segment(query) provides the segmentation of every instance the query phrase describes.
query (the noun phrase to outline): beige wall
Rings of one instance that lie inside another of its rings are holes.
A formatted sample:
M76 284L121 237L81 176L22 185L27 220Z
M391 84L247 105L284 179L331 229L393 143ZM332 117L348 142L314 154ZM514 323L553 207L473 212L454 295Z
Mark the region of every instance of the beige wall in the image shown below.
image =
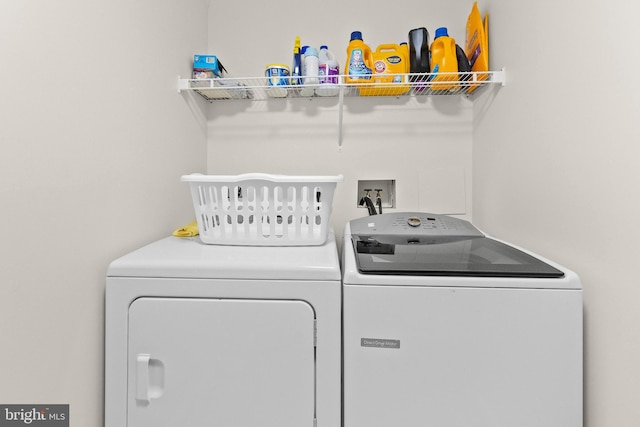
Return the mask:
M132 249L164 235L193 216L187 188L178 180L181 174L205 170L205 128L192 112L191 100L176 93L178 75L190 72L191 52L206 48L208 1L83 1L9 0L0 4L0 206L0 221L3 225L0 249L0 403L67 403L71 405L71 426L101 426L103 422L104 281L108 262Z
M473 139L474 192L473 209L475 222L489 232L527 247L566 265L580 274L584 287L585 339L585 425L589 427L640 425L640 311L637 263L640 226L637 213L640 209L638 160L640 156L640 104L637 97L640 85L629 71L637 68L640 62L634 52L636 42L640 37L637 21L640 6L632 2L617 0L611 1L557 2L546 0L529 3L493 0L490 5L492 62L506 65L508 83L493 100L475 106L484 113L477 119Z

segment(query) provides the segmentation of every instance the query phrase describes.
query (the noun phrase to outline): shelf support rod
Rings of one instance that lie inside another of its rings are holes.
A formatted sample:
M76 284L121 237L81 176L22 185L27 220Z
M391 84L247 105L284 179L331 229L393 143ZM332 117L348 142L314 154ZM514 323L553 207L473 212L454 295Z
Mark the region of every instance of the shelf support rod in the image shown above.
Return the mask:
M339 94L338 111L338 151L342 151L343 145L343 113L344 93L344 89L343 78L344 77L340 76Z

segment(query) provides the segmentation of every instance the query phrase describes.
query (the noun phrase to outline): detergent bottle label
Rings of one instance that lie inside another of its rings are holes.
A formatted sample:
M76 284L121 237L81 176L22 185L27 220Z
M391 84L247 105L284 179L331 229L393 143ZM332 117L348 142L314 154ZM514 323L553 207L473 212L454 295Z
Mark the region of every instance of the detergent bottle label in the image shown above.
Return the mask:
M401 58L398 56L391 56L386 58L386 60L376 60L374 64L374 75L389 73L391 74L395 72L386 64L398 64L401 62ZM392 75L392 83L402 83L402 75ZM376 77L375 81L384 81L377 77Z
M330 66L332 65L326 63L319 65L319 69L320 83L329 83L336 84L338 83L339 67L335 66Z
M353 49L350 56L348 73L351 78L362 79L369 79L372 71L371 69L367 67L364 61L364 54L362 49Z

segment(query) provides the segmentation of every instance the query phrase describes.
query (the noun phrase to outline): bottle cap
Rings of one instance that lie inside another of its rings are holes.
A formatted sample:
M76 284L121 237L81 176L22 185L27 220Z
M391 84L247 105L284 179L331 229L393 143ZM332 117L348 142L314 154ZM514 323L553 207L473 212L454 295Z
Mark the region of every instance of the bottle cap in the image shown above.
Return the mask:
M448 32L447 27L441 27L437 29L436 28L435 37L436 38L437 38L441 36L448 36Z
M310 47L306 45L304 46L302 46L301 50L301 54L305 54L306 50Z
M318 52L315 48L311 47L308 47L305 53L305 56L313 56L318 57Z
M351 34L351 40L363 40L362 37L362 33L359 31L353 31Z
M321 51L323 49L328 49L328 46L326 45L321 45L320 47Z

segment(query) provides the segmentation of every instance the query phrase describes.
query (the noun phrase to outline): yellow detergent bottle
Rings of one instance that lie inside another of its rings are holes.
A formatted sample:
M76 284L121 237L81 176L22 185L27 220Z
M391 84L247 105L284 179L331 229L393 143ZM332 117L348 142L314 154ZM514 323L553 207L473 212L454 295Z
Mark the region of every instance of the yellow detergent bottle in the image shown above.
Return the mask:
M375 86L360 87L360 94L366 96L397 96L405 93L409 90L408 77L406 75L408 67L408 49L396 44L384 44L379 46L373 54L373 79Z
M371 83L373 61L373 57L371 49L363 42L361 31L355 31L351 33L351 39L347 48L347 59L345 79L345 83Z
M436 30L435 34L435 38L431 45L431 73L437 73L432 80L432 89L435 91L441 91L454 89L458 87L458 83L440 83L443 82L449 82L458 81L458 67L456 49L456 43L454 39L448 36L448 32L446 27L441 27Z

